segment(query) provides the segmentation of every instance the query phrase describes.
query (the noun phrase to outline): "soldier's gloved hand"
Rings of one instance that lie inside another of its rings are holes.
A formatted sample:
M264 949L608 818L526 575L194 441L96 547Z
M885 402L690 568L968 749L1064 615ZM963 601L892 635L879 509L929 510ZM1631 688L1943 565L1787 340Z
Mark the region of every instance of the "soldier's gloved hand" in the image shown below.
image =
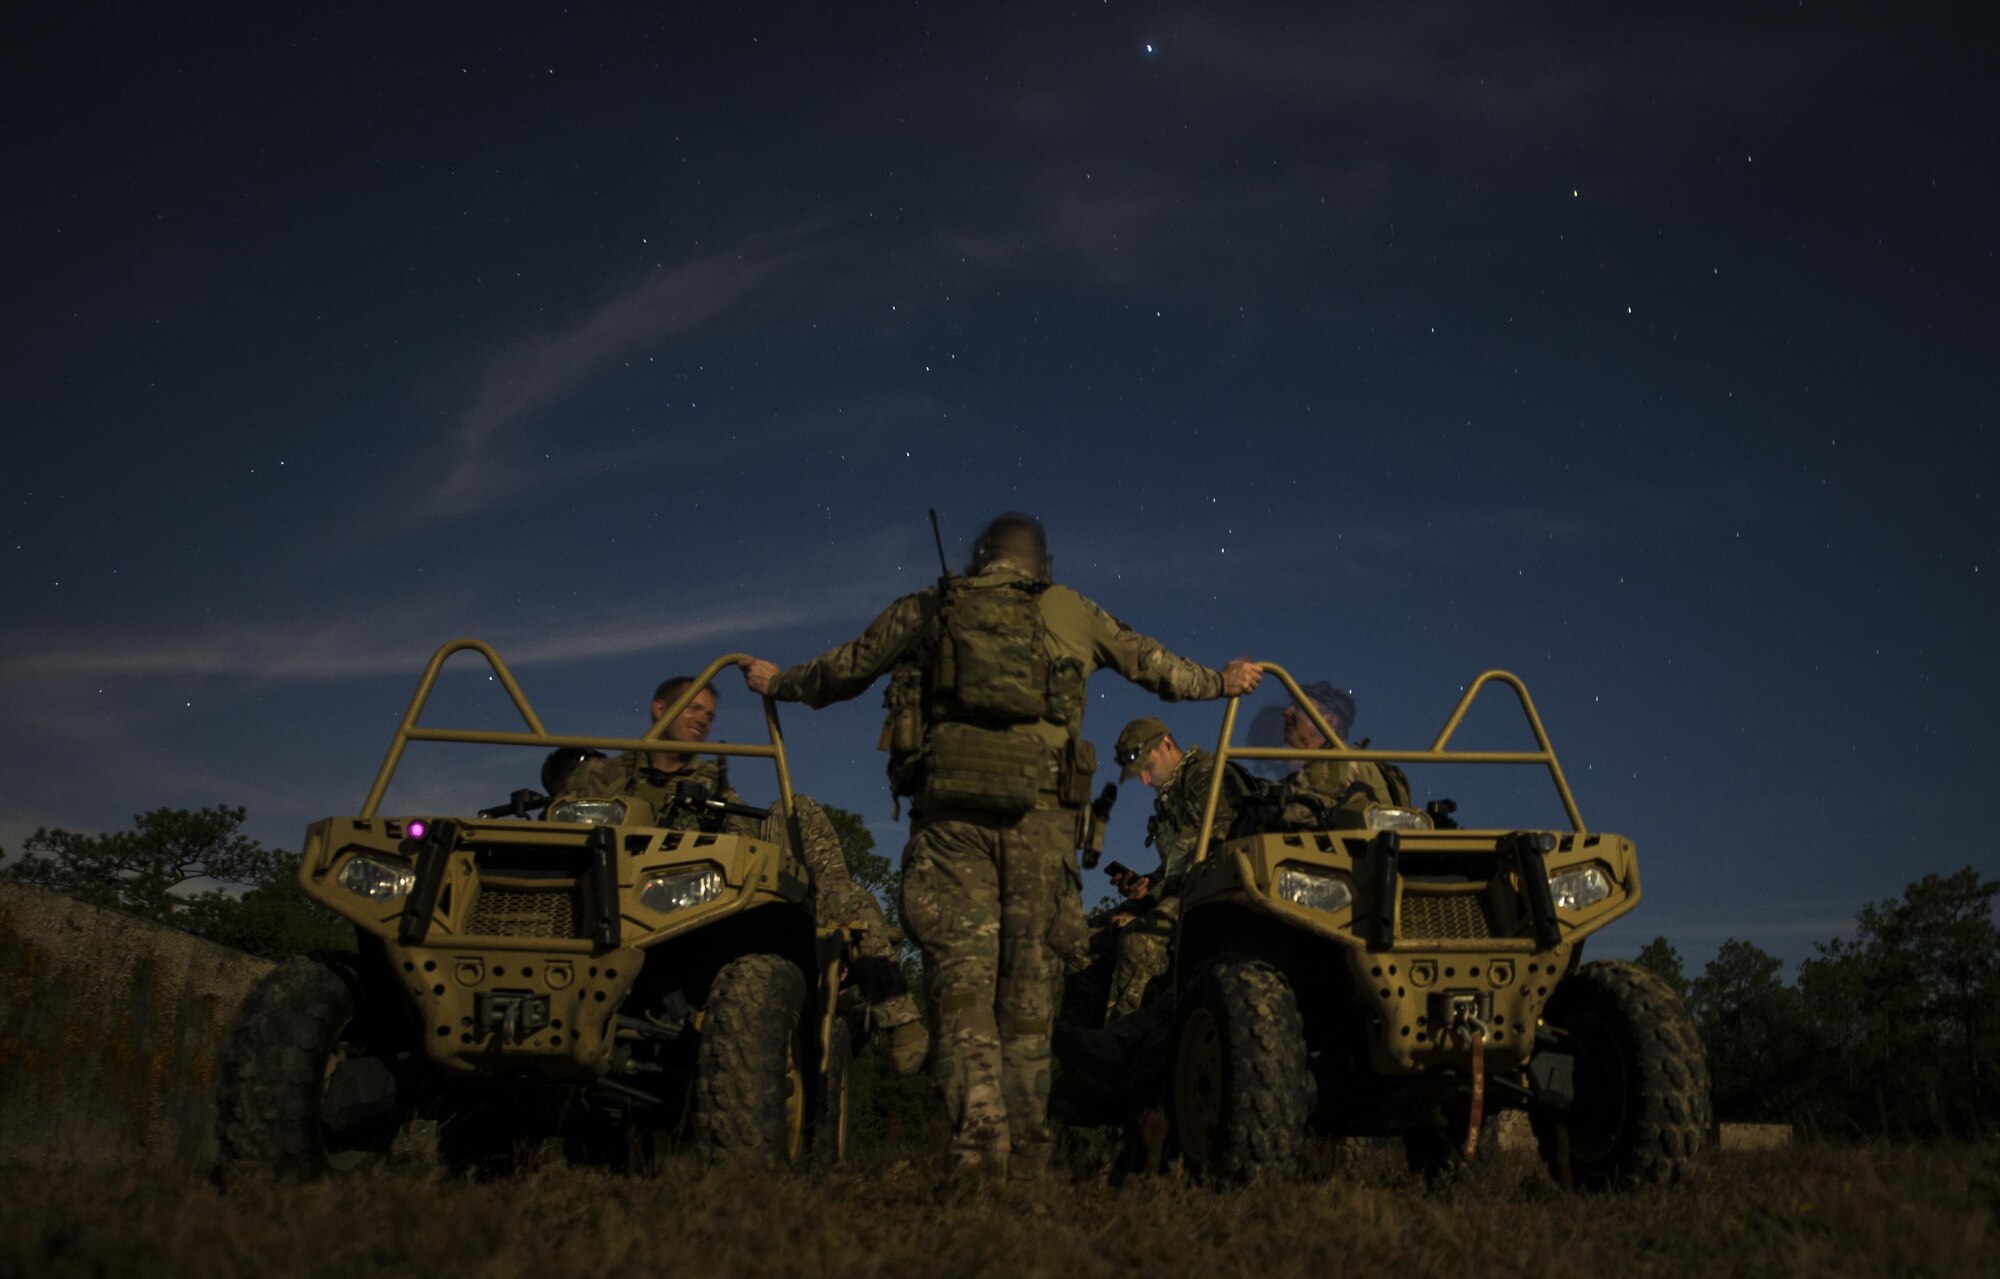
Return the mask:
M1240 696L1254 691L1262 680L1264 672L1261 667L1247 658L1233 659L1221 670L1223 696Z
M744 676L748 688L754 693L761 695L768 693L771 684L780 672L780 668L768 661L752 658L745 658L737 663Z

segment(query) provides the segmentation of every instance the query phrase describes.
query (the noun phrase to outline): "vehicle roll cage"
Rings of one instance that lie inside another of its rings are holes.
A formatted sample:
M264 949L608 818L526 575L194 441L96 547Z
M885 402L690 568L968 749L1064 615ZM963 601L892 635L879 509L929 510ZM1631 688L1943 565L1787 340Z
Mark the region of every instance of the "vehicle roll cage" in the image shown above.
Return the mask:
M445 643L432 655L358 815L366 819L374 817L409 742L448 742L468 744L658 752L767 758L774 761L784 816L792 823L796 818L790 774L775 704L768 696L762 698L768 743L682 742L665 738L666 729L721 672L748 656L731 652L716 658L680 692L644 737L634 738L552 734L545 729L508 667L490 644L468 636ZM482 655L526 724L527 732L422 728L417 724L445 662L454 654L468 649Z
M1195 846L1197 863L1207 857L1225 766L1230 759L1298 761L1339 760L1379 762L1495 764L1539 764L1547 767L1575 835L1585 835L1585 824L1528 691L1520 678L1501 669L1482 672L1467 688L1429 749L1357 749L1347 746L1289 672L1275 663L1261 662L1255 665L1281 681L1293 700L1332 746L1310 751L1286 746L1272 747L1230 746L1241 696L1227 697L1220 738L1205 800L1199 838ZM1445 749L1475 699L1488 684L1498 682L1512 688L1539 748L1535 751L1453 751Z

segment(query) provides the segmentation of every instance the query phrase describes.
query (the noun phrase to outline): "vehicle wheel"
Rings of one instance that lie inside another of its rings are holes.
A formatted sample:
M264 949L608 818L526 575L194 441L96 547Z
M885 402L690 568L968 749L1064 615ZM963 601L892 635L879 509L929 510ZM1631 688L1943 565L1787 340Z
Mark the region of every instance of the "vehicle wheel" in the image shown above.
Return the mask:
M804 1151L808 1075L804 1049L805 978L796 966L770 953L737 957L721 969L712 985L697 1056L695 1137L712 1162L749 1159L797 1169Z
M1304 1148L1313 1087L1307 1061L1302 1020L1288 979L1266 962L1226 955L1213 961L1195 980L1183 1000L1172 1088L1173 1119L1184 1159L1195 1174L1234 1184L1296 1175Z
M372 1053L363 1033L363 1012L352 975L327 962L299 956L278 966L255 988L245 1003L223 1061L218 1101L218 1131L224 1165L302 1177L355 1170L381 1160L392 1147L401 1116L395 1077L385 1059Z
M844 1018L835 1018L829 1050L827 1073L814 1121L811 1159L814 1167L823 1171L830 1170L845 1160L848 1132L849 1081L853 1057L853 1039L850 1026Z
M1702 1044L1684 1002L1658 977L1630 962L1602 961L1584 965L1563 980L1551 998L1543 1021L1561 1036L1560 1049L1574 1054L1573 1102L1567 1113L1535 1112L1531 1118L1541 1156L1553 1174L1561 1180L1565 1155L1574 1186L1585 1191L1679 1181L1706 1147L1711 1124L1710 1081Z

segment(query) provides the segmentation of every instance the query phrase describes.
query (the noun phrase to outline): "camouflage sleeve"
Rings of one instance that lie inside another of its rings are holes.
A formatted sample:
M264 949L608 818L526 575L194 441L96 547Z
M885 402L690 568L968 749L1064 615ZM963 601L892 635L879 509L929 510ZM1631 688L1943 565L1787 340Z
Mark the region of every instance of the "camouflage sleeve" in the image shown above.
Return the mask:
M836 829L817 802L805 795L794 795L804 855L812 869L815 889L815 914L820 923L857 924L869 930L860 948L863 955L893 953L888 941L888 923L876 897L854 881L848 869ZM783 843L783 817L775 809L765 823L765 838Z
M1215 765L1214 758L1204 751L1194 751L1174 777L1171 795L1163 798L1161 807L1169 819L1160 824L1173 830L1159 839L1164 866L1163 893L1177 893L1181 881L1193 865L1202 816ZM1218 794L1213 830L1225 835L1234 817L1234 796L1226 774L1225 784Z
M1192 849L1196 832L1193 822L1198 821L1198 813L1194 821L1185 822L1169 819L1159 821L1153 830L1155 842L1162 859L1162 877L1160 882L1162 891L1177 891L1181 880L1192 861Z
M1049 589L1050 603L1061 618L1081 625L1094 668L1108 668L1168 701L1213 699L1222 696L1220 672L1169 651L1161 643L1132 629L1089 599L1060 586Z
M778 700L803 702L814 709L856 696L893 665L914 640L922 618L922 596L913 594L897 600L875 618L858 638L780 673L771 683L769 695Z

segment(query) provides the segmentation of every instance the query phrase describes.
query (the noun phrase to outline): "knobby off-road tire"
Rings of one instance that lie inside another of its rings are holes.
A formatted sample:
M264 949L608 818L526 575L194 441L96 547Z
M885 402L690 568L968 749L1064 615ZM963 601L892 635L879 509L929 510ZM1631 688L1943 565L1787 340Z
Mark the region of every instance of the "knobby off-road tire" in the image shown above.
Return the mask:
M1298 1001L1285 976L1267 962L1225 955L1211 962L1197 977L1182 1002L1171 1095L1175 1129L1184 1160L1196 1175L1229 1184L1294 1177L1298 1173L1306 1141L1306 1123L1314 1100Z
M362 1011L350 976L322 960L300 957L285 961L264 978L246 1000L223 1061L218 1101L218 1130L224 1169L257 1169L285 1176L310 1177L330 1171L349 1171L375 1163L387 1154L396 1132L396 1116L337 1132L323 1125L321 1109L333 1068L362 1048L354 1032Z
M1531 1116L1540 1154L1553 1175L1561 1180L1565 1138L1569 1169L1579 1190L1597 1190L1672 1183L1682 1178L1706 1148L1711 1125L1710 1079L1701 1040L1682 1000L1659 977L1629 962L1602 961L1584 965L1564 980L1551 998L1543 1021L1564 1035L1564 1047L1575 1054L1574 1103L1566 1116L1538 1112Z
M694 1119L697 1142L711 1162L749 1161L798 1168L804 1156L810 1073L804 1052L803 1018L807 985L798 967L773 954L754 954L737 957L720 970L711 988L697 1058Z

